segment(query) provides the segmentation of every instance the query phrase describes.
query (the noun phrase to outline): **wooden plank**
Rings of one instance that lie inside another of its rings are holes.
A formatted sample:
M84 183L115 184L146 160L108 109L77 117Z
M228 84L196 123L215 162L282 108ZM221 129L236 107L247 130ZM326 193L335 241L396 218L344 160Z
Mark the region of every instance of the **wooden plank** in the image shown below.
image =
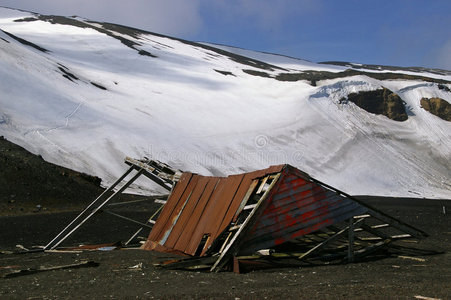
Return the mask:
M234 223L237 219L237 218L241 213L244 208L250 197L253 193L255 189L258 184L259 180L255 179L253 180L252 180L250 184L246 184L245 189L246 187L246 191L237 210L235 211L234 216L232 220Z
M256 204L252 204L244 206L243 210L247 210L251 209L251 210L255 208L256 206Z
M95 214L105 205L110 201L112 201L120 194L127 189L129 185L133 183L138 177L142 175L142 170L140 170L118 190L109 197L96 207L93 207L92 211L86 211L87 216L83 216L83 220L79 220L78 224L73 222L74 227L66 227L68 232L64 232L65 235L53 240L53 243L49 243L43 250L54 249L67 238L73 233Z
M169 191L171 191L171 190L173 186L173 182L166 182L156 175L148 171L143 169L144 170L143 174L150 179L165 189Z
M391 239L388 239L384 240L375 244L373 244L363 249L359 250L354 253L354 258L357 259L361 258L370 254L381 248L386 246L392 242L392 240Z
M309 250L298 257L299 260L305 259L312 255L316 252L322 249L328 245L334 242L348 233L350 227L348 226L343 229L337 232L323 242L318 244L314 247ZM357 228L363 224L364 219L360 219L353 223L353 228Z
M361 226L362 229L382 239L388 239L391 237L366 224L365 224Z
M95 267L99 266L99 263L92 261L86 261L82 262L73 264L57 266L47 267L42 267L35 269L30 269L32 268L15 271L2 276L4 278L9 278L27 275L32 274L49 271L64 269L82 268L91 267Z
M260 194L262 191L269 177L270 176L265 176L267 177L264 177L261 181L259 188L257 190L256 194Z
M93 201L75 218L59 233L43 248L46 250L53 248L55 242L56 244L70 229L76 223L83 218L85 214L87 214L90 208L95 207L95 205L99 202L103 201L111 191L113 191L115 187L125 179L134 169L134 167L132 166L108 188L104 191Z
M351 219L349 219L348 241L348 255L347 253L348 262L353 262L354 260L354 221L352 217Z
M126 164L140 168L144 169L148 172L153 173L158 173L158 176L166 181L176 181L180 178L181 174L180 170L175 170L169 167L169 166L156 161L148 161L154 163L158 165L162 165L161 167L163 170L163 167L167 169L169 169L175 174L170 174L151 166L147 163L128 157L127 156L124 160Z

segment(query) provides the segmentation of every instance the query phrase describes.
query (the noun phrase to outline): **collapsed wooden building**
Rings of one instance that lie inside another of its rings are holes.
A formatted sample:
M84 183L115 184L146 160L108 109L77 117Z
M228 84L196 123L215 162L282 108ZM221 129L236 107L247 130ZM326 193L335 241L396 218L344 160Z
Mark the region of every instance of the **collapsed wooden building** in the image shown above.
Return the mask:
M427 237L426 233L375 209L347 194L319 181L290 165L278 165L262 170L225 177L204 176L187 172L178 172L149 160L139 161L126 159L127 163L137 172L133 180L143 174L171 191L156 221L152 217L149 221L153 226L147 239L141 249L180 254L187 257L167 266L174 268L209 268L212 272L227 269L238 271L245 262L258 262L265 264L287 258L302 261L320 260L325 261L336 259L352 262L391 245L395 241L401 239ZM75 220L46 247L50 249L56 247L73 228L85 218L80 216L79 221ZM91 209L87 209L86 215L113 199L114 195L109 198L99 200L99 204L91 204Z

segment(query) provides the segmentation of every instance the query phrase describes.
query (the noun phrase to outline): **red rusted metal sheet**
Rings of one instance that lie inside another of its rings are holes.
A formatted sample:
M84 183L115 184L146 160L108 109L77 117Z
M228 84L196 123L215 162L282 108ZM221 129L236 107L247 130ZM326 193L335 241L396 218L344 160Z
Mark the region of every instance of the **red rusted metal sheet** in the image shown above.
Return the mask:
M210 201L215 206L210 206L211 209L203 216L207 219L206 222L207 227L204 228L205 234L209 234L210 238L206 242L200 255L203 256L209 248L214 240L218 237L221 232L218 230L223 220L230 224L231 220L230 219L226 220L225 219L227 212L240 185L243 179L244 175L235 175L227 177L224 181L223 190L218 189L216 193L214 193Z
M191 219L193 212L195 209L199 199L203 192L209 180L209 177L201 177L195 175L198 179L196 180L196 184L185 201L185 204L183 208L183 212L180 216L173 228L170 235L164 245L169 248L174 248L181 234L185 232L187 222Z
M196 208L187 223L182 235L179 238L175 246L176 249L180 249L186 253L191 253L197 249L198 242L194 243L193 236L197 229L200 220L205 211L205 208L209 200L219 181L219 178L208 178L208 182L203 193L199 198L198 205L197 203ZM194 250L190 251L189 245L192 241Z
M143 245L143 249L165 251L179 251L189 255L195 255L205 234L209 236L202 248L201 255L204 255L211 244L231 222L247 191L252 180L270 174L281 172L285 165L278 165L266 169L248 173L226 177L207 177L185 173L181 177L167 201L165 206L149 236L148 241Z
M251 253L256 250L270 248L309 233L316 231L325 227L348 219L355 215L366 213L367 208L352 200L338 194L334 191L328 189L318 184L304 179L301 173L297 173L293 167L287 166L282 175L282 180L277 190L271 198L267 201L266 206L258 221L249 232L244 243L242 244L240 254L246 254Z

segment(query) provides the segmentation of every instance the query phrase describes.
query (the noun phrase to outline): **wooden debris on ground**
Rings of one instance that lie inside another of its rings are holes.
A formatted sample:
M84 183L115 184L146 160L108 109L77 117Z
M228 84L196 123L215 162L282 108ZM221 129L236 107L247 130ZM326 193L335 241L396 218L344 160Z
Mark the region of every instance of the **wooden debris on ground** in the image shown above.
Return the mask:
M51 271L56 270L67 269L84 268L91 267L95 267L99 266L99 263L92 261L84 261L82 262L73 264L56 266L46 267L42 266L38 268L30 268L18 270L4 275L3 274L2 278L9 278L27 275L43 272Z

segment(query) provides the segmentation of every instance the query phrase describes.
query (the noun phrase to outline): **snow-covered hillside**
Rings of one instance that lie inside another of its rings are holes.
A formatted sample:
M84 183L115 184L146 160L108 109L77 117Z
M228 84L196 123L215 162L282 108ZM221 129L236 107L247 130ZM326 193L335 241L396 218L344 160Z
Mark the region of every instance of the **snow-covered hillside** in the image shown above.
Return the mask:
M360 73L341 74L349 67L314 63L287 57L227 47L193 43L115 25L93 22L76 17L72 18L39 15L0 7L0 134L51 162L101 177L107 185L124 171L123 158L127 156L138 158L145 156L160 160L180 169L205 174L223 175L264 168L276 164L288 163L333 186L351 194L357 194L451 198L451 124L420 107L421 97L439 97L451 103L451 93L442 87L450 87L451 76L449 72L417 72L410 70L359 69ZM349 102L341 102L342 98L353 92L377 90L383 86L399 95L405 103L408 119L401 122L370 113ZM328 75L311 82L307 80L278 81L282 75L309 74L313 71ZM383 79L369 75L386 72L407 74L413 77Z

